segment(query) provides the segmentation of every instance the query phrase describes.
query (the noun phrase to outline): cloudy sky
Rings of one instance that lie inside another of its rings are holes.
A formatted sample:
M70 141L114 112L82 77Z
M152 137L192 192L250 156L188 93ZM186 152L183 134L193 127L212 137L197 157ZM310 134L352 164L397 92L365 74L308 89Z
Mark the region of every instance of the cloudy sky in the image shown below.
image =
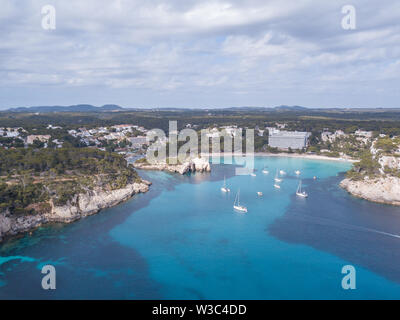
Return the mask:
M314 107L400 107L400 1L396 0L284 0L202 0L43 0L0 0L0 108L39 105L68 105L82 103L98 105L113 103L128 107L204 107L300 105ZM343 30L342 25L342 7L349 4L356 8L356 30ZM56 30L42 29L42 7L49 4L56 8Z

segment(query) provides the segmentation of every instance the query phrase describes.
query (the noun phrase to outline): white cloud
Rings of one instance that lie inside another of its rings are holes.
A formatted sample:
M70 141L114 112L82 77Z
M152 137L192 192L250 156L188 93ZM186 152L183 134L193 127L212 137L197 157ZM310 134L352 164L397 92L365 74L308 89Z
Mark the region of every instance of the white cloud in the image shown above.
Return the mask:
M132 89L132 93L145 90L150 102L162 91L168 92L168 101L160 99L158 104L170 106L187 98L185 105L196 105L196 100L202 103L249 104L307 104L318 105L320 97L310 98L310 92L330 92L349 89L349 83L356 92L382 85L382 81L391 81L392 86L399 85L400 35L398 1L392 0L366 5L363 1L354 0L353 4L357 10L357 31L341 30L341 8L345 1L319 2L304 0L290 2L254 0L246 1L167 1L89 0L53 1L57 11L57 28L54 32L41 29L41 6L48 3L43 0L36 0L23 4L14 0L1 0L0 24L2 31L0 45L0 94L11 87L22 90L27 87L36 87L38 91L56 87L67 92L71 87L82 88L87 96L96 95L99 87L106 88L114 102L134 100L141 95L125 93L123 98L112 89ZM393 105L399 96L385 90L386 103ZM369 89L358 97L360 104L371 102ZM3 97L2 103L14 104L12 98ZM228 98L239 92L243 100ZM343 102L332 98L331 105ZM25 104L32 104L27 95ZM144 96L141 106L147 103ZM64 101L53 101L59 105Z

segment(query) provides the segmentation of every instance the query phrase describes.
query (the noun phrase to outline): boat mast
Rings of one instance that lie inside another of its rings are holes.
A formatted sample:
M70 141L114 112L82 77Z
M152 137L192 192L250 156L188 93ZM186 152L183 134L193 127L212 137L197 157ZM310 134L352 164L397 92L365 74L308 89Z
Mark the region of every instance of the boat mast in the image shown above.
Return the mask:
M239 196L240 192L240 189L239 189L236 195L234 203L234 206L240 206Z

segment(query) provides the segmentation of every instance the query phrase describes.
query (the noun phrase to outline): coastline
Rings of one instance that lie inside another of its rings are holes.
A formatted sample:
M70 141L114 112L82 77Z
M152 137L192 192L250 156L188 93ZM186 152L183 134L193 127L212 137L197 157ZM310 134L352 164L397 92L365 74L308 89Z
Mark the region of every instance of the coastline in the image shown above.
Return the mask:
M164 171L172 173L178 173L182 175L191 172L210 172L211 168L210 163L203 158L196 158L189 160L182 164L171 165L164 163L148 164L150 163L140 163L134 162L133 164L134 168L139 169L145 170Z
M102 210L115 206L132 198L135 194L148 192L151 182L143 180L139 183L132 183L123 188L109 191L99 189L80 194L75 195L73 199L63 206L54 206L51 202L51 211L46 213L31 215L13 217L7 212L0 213L0 243L7 239L32 231L41 226L52 223L71 223L88 216L96 214Z
M6 212L0 213L0 243L7 239L32 231L37 228L44 225L54 223L71 223L80 219L97 213L104 209L115 206L132 198L135 194L148 192L151 183L143 179L142 182L130 184L124 188L111 191L96 190L83 194L77 194L71 202L64 206L55 206L51 205L51 211L46 213L19 217L12 217ZM376 203L400 206L400 187L400 179L390 177L382 178L373 180L352 181L348 179L343 179L340 183L340 187L346 190L352 196ZM348 162L353 163L358 160L347 158L333 158L319 155L276 153L257 152L246 155L258 157L275 157L300 158L314 160L333 161ZM162 166L153 165L149 166L135 166L138 168L147 170L166 171L184 174L190 171L196 171L196 166L191 162L180 167L164 165ZM244 156L243 154L235 153L202 153L201 157L226 156ZM209 167L205 167L203 161L197 164L197 171L206 172L210 170Z
M345 190L354 197L376 203L396 206L400 206L400 186L400 179L392 177L383 177L379 179L372 181L371 180L353 181L346 178L340 182L339 186ZM246 154L258 157L275 157L298 158L313 160L334 161L353 163L357 162L358 160L350 158L333 158L319 155L301 154L273 153L257 152L256 153ZM172 173L176 173L185 174L189 170L179 170L177 166L157 165L144 166L138 165L137 168L149 170L164 171L168 171ZM244 156L243 154L235 153L200 153L201 157L209 157L218 156L222 158L225 156L231 157L232 156Z
M400 206L400 178L393 177L389 176L390 177L382 177L373 179L369 179L365 178L364 180L356 181L348 179L341 180L340 186L353 196L359 198L372 202L376 203L396 206Z
M388 176L389 177L382 177L372 180L366 179L359 181L355 181L345 178L340 182L339 186L345 190L351 195L357 198L375 203L396 206L400 206L400 178ZM334 161L353 163L357 162L359 160L348 158L333 158L325 156L304 154L270 153L255 153L250 155L262 157L279 157L300 158L313 160ZM203 156L218 156L223 157L224 155L229 156L243 156L243 154L227 153L204 153Z
M243 154L237 153L230 152L226 153L201 153L201 156L209 157L216 156L224 157L225 156L241 156L252 155L256 157L278 157L301 158L314 160L318 160L337 161L354 163L358 161L357 159L347 158L337 158L319 155L302 154L298 154L294 153L293 154L285 153L270 153L264 152L246 153L248 154L241 153Z

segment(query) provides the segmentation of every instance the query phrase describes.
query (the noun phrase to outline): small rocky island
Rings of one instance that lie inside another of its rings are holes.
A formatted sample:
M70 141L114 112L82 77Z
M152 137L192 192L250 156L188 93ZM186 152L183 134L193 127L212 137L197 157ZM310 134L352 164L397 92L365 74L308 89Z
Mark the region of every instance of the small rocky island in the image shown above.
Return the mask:
M353 168L347 173L347 177L339 185L345 189L354 196L375 202L393 205L400 205L400 138L396 137L392 138L385 136L380 137L373 141L369 149L364 152L359 162L355 163Z
M58 222L69 223L79 219L96 213L103 209L111 207L129 199L135 194L147 192L151 183L141 179L132 166L127 164L126 160L120 155L88 148L69 148L71 149L9 150L0 152L0 179L0 242L3 238L26 232L47 223Z

